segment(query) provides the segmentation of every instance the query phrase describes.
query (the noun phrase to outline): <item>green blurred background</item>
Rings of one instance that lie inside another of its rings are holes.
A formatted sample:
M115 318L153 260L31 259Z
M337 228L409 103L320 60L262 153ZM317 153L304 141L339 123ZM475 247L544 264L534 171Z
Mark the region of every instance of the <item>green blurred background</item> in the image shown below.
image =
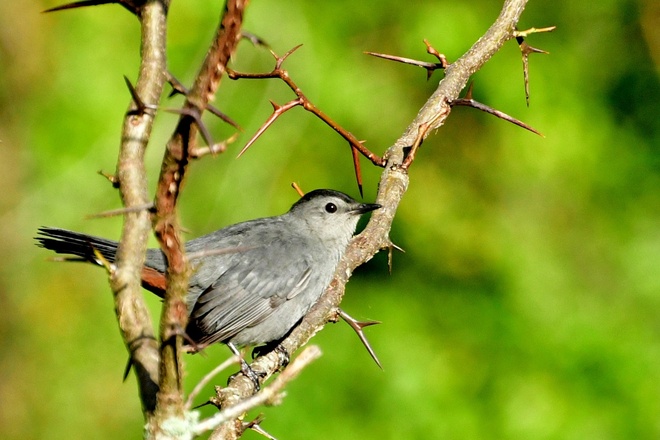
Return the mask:
M510 43L475 75L475 98L528 122L547 136L543 139L476 110L457 107L444 127L425 142L412 169L410 186L397 215L390 237L407 252L394 254L394 272L389 276L384 253L359 269L349 284L343 308L356 317L384 322L366 331L385 368L379 371L346 324L330 325L313 340L325 353L289 387L282 406L265 410L264 428L278 438L545 439L660 439L660 4L656 1L529 2L519 28L558 25L555 33L531 36L528 41L552 54L531 56L531 107L525 105L520 56L516 43ZM2 156L0 256L0 437L5 439L140 438L142 423L134 376L121 383L127 353L119 337L105 274L98 268L48 263L48 253L35 247L32 238L38 225L58 226L117 238L121 219L85 220L86 215L120 207L117 193L96 172L114 170L121 123L129 98L122 76L137 79L139 27L136 20L117 5L41 15L59 0L0 2L0 149ZM400 135L436 86L441 73L426 82L423 70L363 56L365 49L426 60L424 37L453 61L470 47L498 15L500 1L275 2L254 0L248 12L246 29L266 39L279 54L302 42L303 46L285 65L310 99L379 154ZM215 103L246 129L227 154L193 163L181 202L181 219L192 237L238 221L284 212L297 197L288 184L296 180L306 190L328 186L358 196L346 142L301 108L287 113L238 161L237 151L270 113L268 98L283 104L293 96L279 81L228 81L223 82ZM168 39L170 70L189 85L205 53L222 5L221 1L173 1ZM176 116L160 112L147 157L151 190ZM202 356L187 356L187 389L229 354L219 345ZM267 71L273 64L267 52L242 42L233 67L246 71ZM380 171L363 160L366 201L374 200ZM209 116L205 119L215 139L229 136L232 130ZM145 292L156 316L159 303ZM200 403L213 392L210 387L199 398ZM164 106L181 105L178 97Z

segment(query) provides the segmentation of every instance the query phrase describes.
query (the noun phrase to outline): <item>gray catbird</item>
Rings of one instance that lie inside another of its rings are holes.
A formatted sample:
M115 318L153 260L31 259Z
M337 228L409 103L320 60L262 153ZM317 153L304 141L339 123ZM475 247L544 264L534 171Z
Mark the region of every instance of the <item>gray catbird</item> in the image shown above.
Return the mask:
M186 247L192 269L187 299L190 317L186 333L194 345L193 349L217 342L227 343L235 352L235 346L262 345L283 338L307 312L325 290L344 251L355 230L360 215L379 208L381 205L359 203L343 193L331 190L315 190L305 195L283 215L253 220L229 226L187 242ZM38 230L38 245L61 254L74 255L65 259L71 261L84 261L102 265L95 252L99 252L109 263L114 261L118 242L62 229L43 227ZM165 289L166 260L160 249L148 249L142 273L142 286L162 297Z

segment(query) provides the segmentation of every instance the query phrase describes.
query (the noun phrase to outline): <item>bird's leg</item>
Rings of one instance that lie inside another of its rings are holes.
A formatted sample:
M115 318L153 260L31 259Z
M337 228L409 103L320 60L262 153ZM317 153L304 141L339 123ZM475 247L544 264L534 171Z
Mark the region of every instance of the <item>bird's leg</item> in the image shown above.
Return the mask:
M260 375L252 369L244 359L240 352L233 343L229 342L227 345L234 355L235 355L240 359L241 369L241 373L253 382L254 388L256 393L260 391ZM232 380L236 375L235 373L234 375L230 376L228 382Z

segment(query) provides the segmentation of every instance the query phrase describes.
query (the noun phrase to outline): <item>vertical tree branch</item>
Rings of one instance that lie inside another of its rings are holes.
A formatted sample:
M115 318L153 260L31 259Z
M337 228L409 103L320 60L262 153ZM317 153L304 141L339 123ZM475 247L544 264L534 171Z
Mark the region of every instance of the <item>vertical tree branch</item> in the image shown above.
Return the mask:
M114 294L116 312L122 337L129 350L131 359L138 381L139 391L145 418L149 419L155 409L158 386L158 351L152 328L152 321L141 292L141 271L144 263L147 241L150 231L150 219L147 210L126 213L116 259L116 267L110 278L110 284ZM148 112L136 114L137 104L132 102L124 120L116 176L122 201L126 209L145 205L149 202L145 168L143 159L153 125L154 115ZM141 24L142 38L140 71L135 90L144 102L156 106L162 93L165 81L166 53L166 21L169 0L155 0L146 3L140 7L138 14Z
M157 398L157 412L155 426L162 426L162 422L172 417L182 420L185 416L183 393L181 349L183 340L182 333L186 327L188 317L186 299L188 288L189 268L179 234L176 206L192 153L195 148L199 122L208 103L213 97L232 54L235 50L239 40L244 11L248 2L244 0L227 1L213 42L193 86L187 95L177 127L167 145L162 164L155 200L156 213L153 219L154 231L168 262L167 284L160 324L160 388Z

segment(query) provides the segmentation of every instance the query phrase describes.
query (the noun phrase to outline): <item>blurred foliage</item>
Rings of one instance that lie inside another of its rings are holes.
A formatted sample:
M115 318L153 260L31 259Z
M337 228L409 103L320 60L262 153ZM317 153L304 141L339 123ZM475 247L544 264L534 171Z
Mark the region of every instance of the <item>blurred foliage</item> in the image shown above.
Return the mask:
M524 120L546 134L544 139L472 109L456 108L446 125L426 141L411 171L411 184L395 220L391 238L407 252L394 254L394 272L388 276L384 254L359 269L349 285L343 307L356 317L382 320L383 324L366 330L385 367L379 371L346 324L330 325L314 339L325 352L289 389L282 406L265 410L264 428L279 438L642 439L660 438L660 159L660 5L652 0L584 2L562 1L529 3L519 27L558 25L555 33L531 36L528 41L552 54L531 57L531 107L525 107L520 56L515 42L508 45L475 75L475 98ZM3 195L0 199L0 251L5 261L0 267L0 437L7 439L138 438L142 423L134 378L120 382L127 354L120 340L103 271L90 267L47 263L47 253L34 247L32 238L38 225L59 226L111 237L119 235L120 219L86 220L84 216L120 206L116 193L95 171L114 169L122 117L129 99L122 77L137 78L139 28L135 19L117 5L40 15L58 0L0 2L0 147L3 154ZM364 56L365 50L425 59L424 37L454 61L484 32L498 14L499 3L485 0L465 2L278 2L265 0L252 3L245 28L267 40L280 55L299 43L305 44L285 65L310 99L380 154L401 133L439 81L440 73L427 82L423 70ZM181 203L181 221L195 236L240 220L284 212L296 198L288 183L297 180L306 191L326 186L357 195L348 147L331 130L299 108L283 117L238 161L235 153L270 113L269 99L284 104L292 95L279 81L225 81L215 103L246 129L227 154L193 163ZM170 70L189 85L212 37L221 1L173 1L168 39ZM163 148L176 117L160 112L147 159L153 189ZM235 56L235 70L266 71L273 66L268 52L244 42ZM219 345L203 356L187 356L187 388L229 354ZM380 171L364 162L365 200L374 200ZM216 140L228 136L232 129L209 117L205 119ZM155 316L159 301L149 297ZM179 106L180 97L163 105Z

